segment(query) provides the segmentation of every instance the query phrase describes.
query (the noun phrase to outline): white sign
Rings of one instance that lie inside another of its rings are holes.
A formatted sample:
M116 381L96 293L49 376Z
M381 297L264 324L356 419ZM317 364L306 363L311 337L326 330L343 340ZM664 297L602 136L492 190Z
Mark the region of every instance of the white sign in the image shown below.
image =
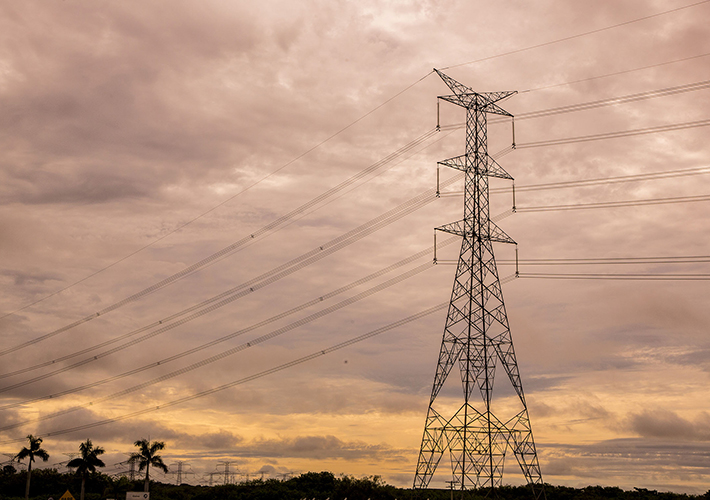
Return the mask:
M149 500L149 493L147 492L127 492L126 495L126 500Z

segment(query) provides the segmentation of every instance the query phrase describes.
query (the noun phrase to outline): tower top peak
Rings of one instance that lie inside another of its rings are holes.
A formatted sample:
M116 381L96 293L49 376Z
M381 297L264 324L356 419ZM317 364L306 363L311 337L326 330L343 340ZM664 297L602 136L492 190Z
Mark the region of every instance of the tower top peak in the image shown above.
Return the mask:
M505 99L517 93L517 91L485 92L476 92L469 87L462 84L435 68L434 70L452 91L455 95L443 96L439 97L443 99L466 108L477 108L488 113L497 114L507 116L514 116L494 103Z

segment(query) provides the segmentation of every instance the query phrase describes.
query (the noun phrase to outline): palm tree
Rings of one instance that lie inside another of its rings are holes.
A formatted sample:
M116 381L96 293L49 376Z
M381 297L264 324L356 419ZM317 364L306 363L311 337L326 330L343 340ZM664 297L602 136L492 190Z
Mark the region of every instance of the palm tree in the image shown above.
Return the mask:
M30 434L27 438L29 442L29 448L25 447L14 457L19 462L25 458L29 458L26 484L25 499L29 499L30 484L32 464L36 456L46 462L49 458L49 454L45 450L41 448L42 438L34 436Z
M139 448L139 452L133 452L128 460L139 464L139 472L146 468L146 473L144 487L144 492L149 492L149 469L151 465L160 469L167 473L169 468L164 464L161 456L155 453L165 448L165 443L160 441L149 442L149 440L143 439L135 441L134 445Z
M80 500L84 500L85 490L85 483L87 475L96 471L96 467L104 467L105 463L97 457L106 451L100 447L94 447L90 439L87 439L86 442L80 444L79 446L81 457L73 458L67 465L67 467L76 468L76 474L81 475L82 477Z

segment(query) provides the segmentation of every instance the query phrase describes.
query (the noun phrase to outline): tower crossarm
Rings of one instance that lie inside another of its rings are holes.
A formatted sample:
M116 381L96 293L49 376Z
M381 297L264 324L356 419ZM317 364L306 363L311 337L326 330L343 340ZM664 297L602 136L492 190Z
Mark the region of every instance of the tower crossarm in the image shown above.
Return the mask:
M500 93L470 93L472 94L450 95L437 96L438 98L468 109L474 109L474 108L486 113L512 117L513 115L497 105L488 98L488 94L498 94ZM508 94L506 96L496 100L501 100L508 96L516 93L516 90L500 94Z
M434 229L436 230L463 237L465 236L464 221L461 220L451 223L441 226Z
M487 156L486 158L487 168L486 174L490 177L494 177L511 180L515 179L509 174L491 157Z
M471 160L468 155L464 154L459 156L454 157L438 162L439 165L449 167L457 170L464 171L468 171L471 167Z
M482 107L483 111L490 114L495 114L505 116L514 117L511 113L505 110L492 102L491 102ZM518 91L511 91L504 93L508 95L497 100L501 100L511 95L514 95Z
M494 104L497 102L505 99L517 93L516 91L483 92L479 93L449 77L435 68L434 70L454 93L454 95L439 96L439 98L466 108L477 108L488 113L497 114L508 116L513 115Z
M482 158L478 157L478 153L473 154L466 154L453 157L437 163L440 165L466 172L476 168L476 165L482 165L485 170L478 172L480 174L504 179L513 180L513 177L509 174L491 157L486 154Z
M491 241L500 243L517 244L516 242L494 223L495 222L490 221L489 238L487 238Z
M490 226L488 235L481 235L481 240L488 240L494 242L501 243L518 244L493 222L489 221ZM462 220L451 223L435 228L435 230L463 237L471 238L475 236L470 230L467 233L466 228L465 220Z

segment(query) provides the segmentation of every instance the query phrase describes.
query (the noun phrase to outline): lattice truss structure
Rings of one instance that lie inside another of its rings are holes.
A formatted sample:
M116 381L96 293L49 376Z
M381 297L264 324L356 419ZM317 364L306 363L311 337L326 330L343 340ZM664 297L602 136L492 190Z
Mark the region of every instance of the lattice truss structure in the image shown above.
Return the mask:
M461 220L435 229L462 237L462 243L417 465L413 488L427 488L444 453L450 453L454 489L493 488L501 485L506 452L512 451L536 498L544 494L542 479L531 426L513 345L493 250L493 242L516 243L489 218L489 177L513 179L487 152L487 114L513 116L496 104L516 92L477 93L437 70L439 75L454 93L439 98L466 109L466 154L443 161L439 164L465 172L464 203L464 216ZM464 399L451 404L452 398L440 393L454 365L459 366ZM497 366L501 366L513 388L505 387L510 396L503 398L502 407L492 411L493 389Z

